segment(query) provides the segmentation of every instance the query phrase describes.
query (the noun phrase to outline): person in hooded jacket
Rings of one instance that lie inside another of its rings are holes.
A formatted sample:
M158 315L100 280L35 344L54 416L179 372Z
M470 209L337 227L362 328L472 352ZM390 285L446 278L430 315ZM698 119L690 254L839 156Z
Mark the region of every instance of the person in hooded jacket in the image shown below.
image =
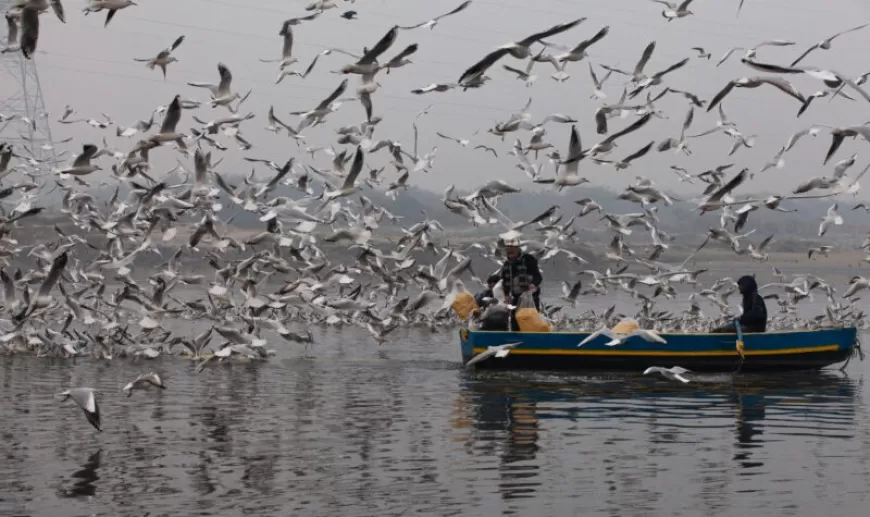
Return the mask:
M742 306L743 312L739 319L740 324L743 332L748 333L762 333L766 331L767 317L767 312L765 303L763 298L758 292L758 287L755 278L747 275L740 278L737 283L739 291L742 296ZM714 333L736 333L736 327L734 323L729 324L711 331Z

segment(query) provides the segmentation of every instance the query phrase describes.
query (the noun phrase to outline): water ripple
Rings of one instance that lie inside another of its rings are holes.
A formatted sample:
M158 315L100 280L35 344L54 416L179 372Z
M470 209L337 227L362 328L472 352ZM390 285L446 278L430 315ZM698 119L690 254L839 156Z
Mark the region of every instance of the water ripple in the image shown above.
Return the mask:
M117 361L112 364L9 358L0 363L0 437L0 515L348 515L574 515L582 508L582 515L747 515L860 514L870 476L870 437L860 363L853 364L850 376L828 373L763 376L713 376L685 386L641 375L587 375L464 371L450 354L422 348L415 354L393 351L364 356L345 343L346 354L217 366L195 375L191 363L167 358L145 363ZM104 433L94 433L74 404L61 404L51 395L74 384L103 390ZM160 371L170 389L122 396L120 386L147 369Z

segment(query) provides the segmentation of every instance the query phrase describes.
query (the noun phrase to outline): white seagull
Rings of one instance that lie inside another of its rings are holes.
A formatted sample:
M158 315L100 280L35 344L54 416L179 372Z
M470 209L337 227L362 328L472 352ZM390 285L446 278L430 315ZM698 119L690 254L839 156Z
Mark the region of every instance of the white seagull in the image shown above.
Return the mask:
M668 342L653 330L643 329L639 328L628 334L619 334L606 327L605 327L591 334L576 346L580 347L596 339L601 335L608 337L612 340L604 344L607 346L615 346L623 344L628 339L636 336L648 342L654 342L664 344Z
M645 375L653 374L657 373L670 380L676 380L685 383L691 382L683 375L686 373L691 373L690 370L677 366L668 369L668 368L654 366L646 369L643 373Z
M465 364L467 368L492 357L501 358L507 357L512 350L523 342L517 342L515 343L511 343L495 346L488 346L486 350L476 355Z

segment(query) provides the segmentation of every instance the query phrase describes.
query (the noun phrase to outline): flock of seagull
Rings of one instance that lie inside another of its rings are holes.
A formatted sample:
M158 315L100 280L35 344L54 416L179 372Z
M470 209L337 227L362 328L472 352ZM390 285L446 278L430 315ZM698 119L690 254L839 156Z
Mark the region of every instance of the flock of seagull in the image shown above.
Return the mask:
M419 45L411 43L395 53L395 44L474 8L472 0L423 22L394 27L361 51L325 48L304 68L295 68L294 28L331 14L338 1L318 0L308 5L306 14L280 24L281 58L262 61L276 67L277 82L306 79L327 56L344 61L337 85L315 107L282 115L273 106L267 113L267 131L286 135L301 151L283 162L245 157L267 174L234 179L218 171L229 141L246 151L254 146L242 131L256 115L240 110L252 91L237 90L230 67L218 63L216 82L188 81L189 86L209 92L207 101L176 96L127 128L108 118L78 118L70 105L58 119L60 124L87 124L130 144L125 150L87 142L68 165L40 162L29 147L0 142L0 200L15 207L0 218L0 281L3 287L0 355L29 354L41 357L144 358L183 354L197 361L197 373L218 362L236 359L264 360L275 353L276 342L312 343L312 333L292 330L312 324L361 326L380 344L398 327L415 325L436 330L462 324L449 309L457 294L467 290L463 279L482 285L474 269L497 269L505 257L497 242L450 245L440 222L429 218L409 224L366 196L365 189L382 189L395 200L418 175L434 169L438 149L418 150L418 116L413 125L414 144L411 150L395 138L375 138L382 117L375 112L377 93L388 73L410 65ZM804 182L789 196L754 197L738 194L741 186L765 169L783 167L785 155L804 137L830 132L832 142L823 162L831 161L846 138L870 139L870 126L815 126L796 132L760 172L725 164L696 174L672 165L680 181L703 184L698 212L718 212L721 226L711 228L696 251L677 264L661 261L673 238L659 227L658 210L674 200L651 179L641 177L617 197L640 205L637 212L617 215L590 198L577 200L575 215L551 207L529 221L513 221L497 207L500 197L521 195L521 188L493 179L470 192L444 191L443 206L471 225L521 233L526 249L544 263L560 254L578 267L579 281L562 284L562 296L541 309L555 329L605 329L626 316L609 309L572 312L579 298L625 292L640 303L635 318L652 341L658 331L701 331L733 318L734 279L722 277L703 288L693 257L710 241L722 242L737 255L764 262L772 236L754 242L748 216L759 210L790 212L782 203L857 193L862 172L849 176L855 155L835 163L833 174ZM571 47L555 42L583 28L587 18L577 18L498 47L461 72L455 82L434 82L411 91L418 96L487 87L496 64L531 87L535 65L554 67L553 81L567 81L569 69L585 59L593 86L590 97L600 105L594 116L600 142L584 147L573 117L555 112L537 121L529 111L531 98L519 112L487 129L492 136L517 136L507 150L436 132L440 141L502 157L506 152L533 181L562 191L587 183L580 166L611 166L620 172L655 150L691 154L690 142L718 132L732 138L731 155L755 142L727 118L722 102L740 89L773 87L793 101L799 117L820 97L870 101L862 87L870 74L853 77L831 70L799 65L811 53L830 49L833 39L864 28L859 26L816 43L788 65L759 61L761 48L789 47L796 43L777 39L727 51L717 66L742 49L742 63L767 75L736 78L708 100L667 85L669 75L694 59L708 61L712 54L701 47L690 49L694 55L651 73L648 68L657 42L647 44L632 70L590 62L588 51L606 44L610 27L600 27ZM867 325L856 295L870 287L870 278L854 276L843 295L823 279L809 273L788 278L772 266L776 281L760 289L780 307L770 324L774 328ZM3 53L20 52L29 60L37 50L40 16L50 10L63 22L66 16L60 0L21 0L7 12L8 38ZM664 116L654 103L669 94L687 100L687 110L681 132L622 155L615 152L619 138L643 130L652 119ZM593 213L612 235L601 272L569 248L581 238L573 223ZM44 208L38 197L54 187L64 191L61 211L67 224L55 226L53 240L30 245L17 242ZM366 116L359 124L337 128L333 146L314 147L306 137L307 129L325 124L344 102L360 102ZM59 395L78 403L95 429L101 429L96 390L77 386ZM186 38L182 35L153 56L132 58L166 76ZM246 239L232 234L230 211L258 214L263 231ZM117 12L137 4L129 0L89 0L85 13L107 11L106 26ZM151 154L177 155L180 165L171 171L184 180L170 185L169 173L151 169ZM690 135L695 109L718 110L719 120L715 128ZM798 316L798 305L818 291L827 301L825 313L810 319ZM808 96L784 78L801 73L823 82L825 88ZM111 199L101 203L88 192L94 180L107 178L119 185ZM678 4L656 0L666 7L661 16L677 24L690 15L690 0ZM122 389L166 388L159 375L150 371ZM680 285L691 291L683 312L657 308L656 300L681 298ZM843 221L835 202L819 225L819 237ZM137 258L154 253L169 257L163 265L151 271L137 265ZM548 136L553 125L566 127L568 146L563 152ZM379 243L376 232L389 224L402 234L397 243ZM321 169L302 161L319 153L330 155L332 168ZM621 98L613 103L604 88L622 77ZM10 267L16 257L35 262L27 271ZM346 253L349 248L356 258L344 265L330 251ZM195 322L209 322L208 328L196 334L183 332ZM633 232L648 233L649 242L628 243ZM808 255L825 256L830 246L811 249ZM184 266L200 263L211 275ZM629 122L615 131L609 126L625 118ZM626 337L598 330L619 343ZM296 190L294 196L278 195L277 189ZM203 112L219 113L211 121L200 117ZM340 15L351 21L358 13L350 10ZM387 169L396 173L394 182L385 179ZM870 263L870 237L863 245Z

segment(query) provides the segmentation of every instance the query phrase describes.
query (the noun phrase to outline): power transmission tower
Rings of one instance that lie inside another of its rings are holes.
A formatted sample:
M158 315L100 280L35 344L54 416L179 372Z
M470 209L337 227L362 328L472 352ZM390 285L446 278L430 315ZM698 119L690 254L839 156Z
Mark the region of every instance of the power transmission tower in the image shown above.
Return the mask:
M27 60L20 51L0 53L0 142L11 143L18 154L30 155L37 160L53 163L56 159L52 137L35 60ZM4 14L15 4L14 0L0 0L0 13ZM5 30L1 40L6 41ZM0 23L5 29L6 23Z

